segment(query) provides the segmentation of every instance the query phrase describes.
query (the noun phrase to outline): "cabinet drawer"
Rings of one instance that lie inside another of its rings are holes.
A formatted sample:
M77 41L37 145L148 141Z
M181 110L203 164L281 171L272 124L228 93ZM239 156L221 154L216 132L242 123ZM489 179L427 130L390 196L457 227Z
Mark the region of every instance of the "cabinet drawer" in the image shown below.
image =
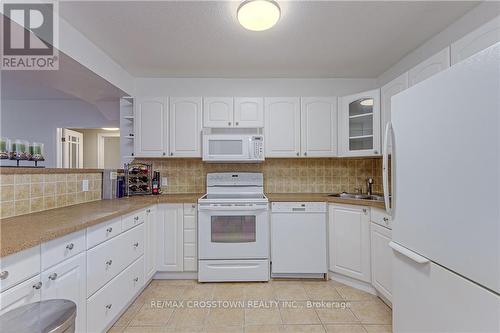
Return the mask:
M183 204L184 216L196 216L197 209L197 205L193 203L189 204L190 203L185 203Z
M127 243L123 233L122 234L95 247L87 251L87 297L95 293L95 292L119 273L120 273L126 265L124 264L129 260L124 252Z
M196 229L196 217L194 216L184 216L184 229Z
M197 270L197 265L198 263L196 258L184 258L184 271L191 272L196 272Z
M188 229L190 230L184 230L184 243L196 243L196 230L192 229Z
M144 222L145 218L145 211L139 211L132 214L122 217L122 230L125 231Z
M1 292L35 275L40 273L40 246L36 246L0 259L0 290Z
M197 256L196 245L195 243L192 243L188 244L184 244L184 257L192 257L196 258Z
M81 252L86 250L85 234L85 230L82 230L53 240L42 244L41 247L41 255L42 271L64 260L74 256Z
M0 315L11 310L23 305L35 302L40 301L41 296L41 292L40 275L36 275L36 276L26 281L15 286L10 289L0 293Z
M378 208L371 208L371 221L379 225L383 226L387 228L392 229L392 218L387 214L385 210Z
M137 276L139 283L141 278L137 272L144 269L142 257L127 268L103 287L87 300L87 332L102 332L106 330L131 298L135 295L130 288L134 285L132 282Z
M120 234L122 230L122 225L121 218L117 218L105 223L103 223L87 228L87 248L91 248L99 244Z
M198 270L199 270L198 281L201 282L207 282L250 281L269 281L269 260L206 260L208 261L200 260Z
M124 265L122 266L127 266L143 254L144 254L144 240L145 236L144 231L144 224L143 224L126 232L122 235L123 241L122 249L120 250L121 256L124 260Z

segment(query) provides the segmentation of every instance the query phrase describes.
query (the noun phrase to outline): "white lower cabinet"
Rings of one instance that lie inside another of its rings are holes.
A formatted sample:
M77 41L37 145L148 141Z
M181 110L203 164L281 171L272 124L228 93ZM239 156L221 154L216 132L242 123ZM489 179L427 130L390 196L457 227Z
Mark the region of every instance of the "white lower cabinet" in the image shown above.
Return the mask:
M40 276L39 274L26 281L16 285L0 294L0 315L16 308L23 305L35 302L40 301L41 297L41 290L42 284L40 280Z
M139 289L138 285L144 278L144 263L142 256L114 278L87 300L87 332L102 332L106 330ZM134 290L130 288L137 285Z
M76 332L86 332L86 256L85 252L62 262L46 270L41 274L42 290L42 300L55 299L65 299L73 301L77 305L76 328Z
M197 244L197 217L196 204L184 204L184 208L183 225L184 231L183 236L184 240L183 257L184 255L183 264L183 271L189 271L196 272L198 269Z
M183 252L184 243L183 210L183 204L165 204L158 207L158 233L157 244L158 250L157 254L158 258L158 271L183 272L183 261L184 257Z
M394 254L389 245L392 238L392 231L375 223L370 223L371 233L371 260L372 280L372 284L377 291L390 302L392 302L392 262Z
M144 248L145 277L146 281L150 280L156 272L156 266L157 234L157 219L156 206L152 206L146 210L145 226L145 233L144 231L145 239L144 243L145 249Z
M341 205L335 204L329 206L329 269L333 272L366 282L371 282L370 260L369 208L349 205Z

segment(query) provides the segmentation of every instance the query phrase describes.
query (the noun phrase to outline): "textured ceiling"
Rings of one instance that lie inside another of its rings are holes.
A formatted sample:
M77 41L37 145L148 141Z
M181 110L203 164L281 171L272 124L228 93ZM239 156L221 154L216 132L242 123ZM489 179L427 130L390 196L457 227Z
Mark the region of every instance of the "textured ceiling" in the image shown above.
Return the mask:
M478 2L421 2L379 2L279 1L282 9L282 18L274 28L263 32L253 32L243 29L236 20L236 10L240 2L234 1L152 1L130 1L84 2L60 2L60 14L134 76L143 77L325 77L373 78L378 76L412 50L462 16L475 6Z

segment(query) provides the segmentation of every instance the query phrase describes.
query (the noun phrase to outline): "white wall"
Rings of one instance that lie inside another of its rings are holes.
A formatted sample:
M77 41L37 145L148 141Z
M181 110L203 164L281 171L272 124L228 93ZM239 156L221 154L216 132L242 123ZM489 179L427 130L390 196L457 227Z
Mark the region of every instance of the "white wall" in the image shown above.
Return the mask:
M107 131L100 128L88 128L84 129L80 128L69 128L83 134L83 168L98 168L98 163L97 159L98 151L98 134L118 134L119 136L120 131ZM105 151L107 156L110 157L108 161L113 161L114 165L114 168L118 168L120 165L120 150L119 143L117 146L116 143L114 149L117 151L115 152L106 151L107 147L105 145Z
M42 164L48 167L56 167L56 128L89 128L112 127L119 127L119 119L113 120L108 120L101 111L91 104L78 100L1 100L1 114L0 135L3 137L23 139L33 142L41 142L45 144L45 153L46 161ZM12 165L14 161L8 161L2 160L2 165ZM114 107L119 108L119 101L115 101L114 106L108 105L108 107Z
M467 13L461 18L450 25L445 29L408 54L378 77L380 87L439 51L443 49L467 34L489 21L500 15L500 2L492 1L494 2L484 2L480 4Z
M255 96L340 96L372 89L377 86L377 79L371 79L256 79L235 79L213 78L137 78L135 81L135 96L246 96L250 97Z

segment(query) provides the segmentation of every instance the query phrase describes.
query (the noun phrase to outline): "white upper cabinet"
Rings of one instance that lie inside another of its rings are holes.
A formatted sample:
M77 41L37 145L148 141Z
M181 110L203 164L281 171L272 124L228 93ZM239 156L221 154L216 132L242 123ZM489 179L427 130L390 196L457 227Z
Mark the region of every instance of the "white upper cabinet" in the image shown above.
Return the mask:
M380 91L378 89L352 95L341 97L339 103L340 107L339 124L339 138L340 150L339 155L344 156L367 156L380 155Z
M309 97L301 99L301 150L302 156L313 157L329 157L337 155L337 98L333 97Z
M265 125L264 130L265 136L265 153L266 157L296 157L300 156L300 100L296 97L275 97L264 99Z
M264 126L264 115L263 98L259 97L236 97L234 100L234 126L244 128L258 128Z
M476 29L451 45L451 64L453 65L496 43L500 41L500 16L497 16L496 18Z
M234 121L234 108L233 97L205 97L203 100L203 127L212 128L222 128L233 127Z
M386 126L391 120L391 97L407 89L409 84L408 81L409 77L407 71L405 73L388 83L381 88L381 131L382 145L385 138L385 130ZM391 142L389 142L389 147L390 149ZM388 150L391 151L391 149Z
M169 156L178 157L201 157L202 104L201 97L171 97L169 105L169 141L170 145Z
M167 105L167 98L163 97L155 98L137 98L135 105L135 123L134 121L135 131L134 144L135 156L141 157L158 157L165 156L168 148L166 131L168 114Z
M409 85L410 87L450 67L450 48L446 46L446 48L434 55L417 65L413 68L409 70Z

